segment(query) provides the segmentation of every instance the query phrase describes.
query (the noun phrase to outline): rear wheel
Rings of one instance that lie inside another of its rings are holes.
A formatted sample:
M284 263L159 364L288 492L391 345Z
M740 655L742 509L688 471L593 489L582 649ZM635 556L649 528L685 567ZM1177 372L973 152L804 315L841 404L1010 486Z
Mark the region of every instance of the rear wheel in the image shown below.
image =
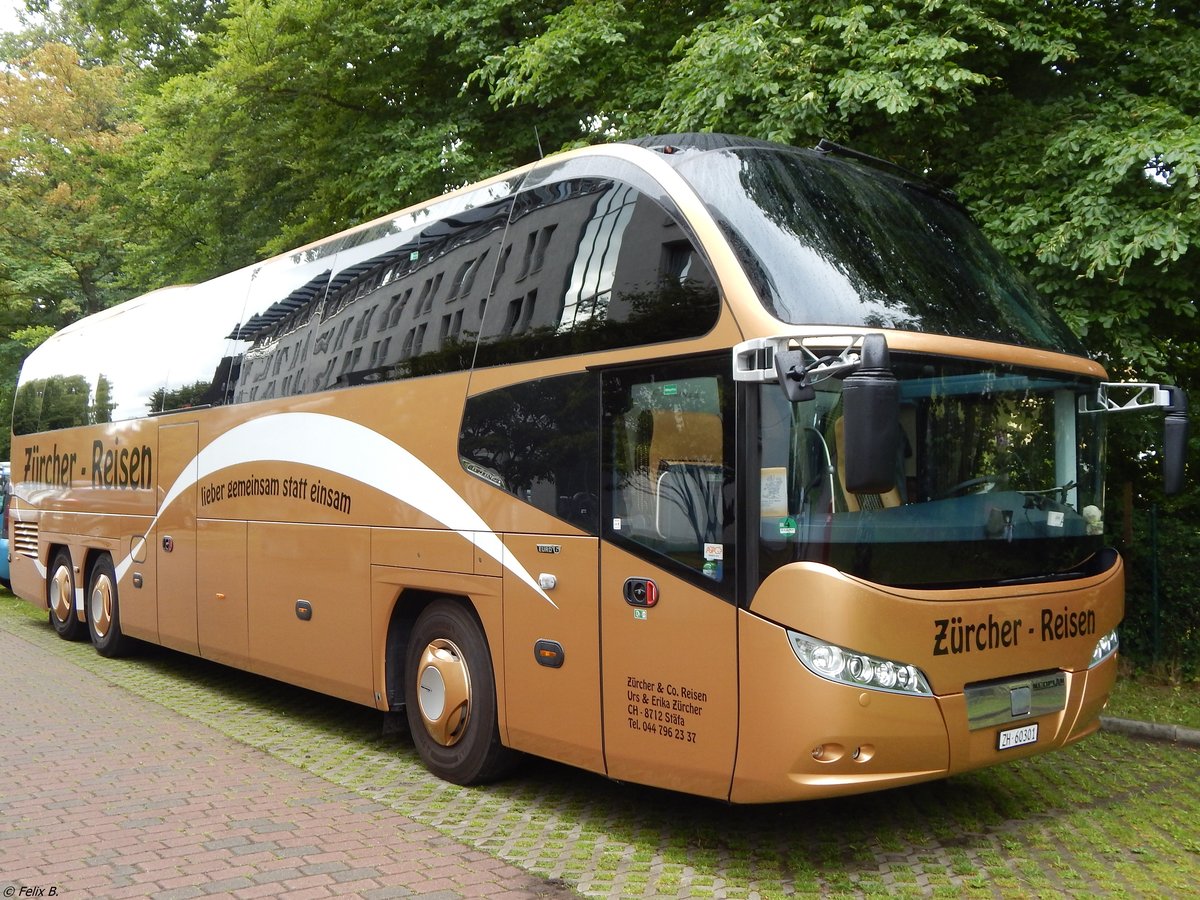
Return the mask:
M49 621L59 636L66 640L80 640L85 636L86 627L78 618L75 608L75 579L69 551L65 548L59 548L52 557L47 582L47 600Z
M483 629L470 610L451 600L437 600L422 612L414 627L407 650L405 676L406 709L413 740L425 765L435 774L448 781L463 785L481 783L499 778L512 768L519 755L500 744L492 663Z
M116 577L111 558L106 554L97 559L90 573L87 602L87 620L92 642L98 652L105 657L115 657L123 655L131 649L133 641L121 631Z

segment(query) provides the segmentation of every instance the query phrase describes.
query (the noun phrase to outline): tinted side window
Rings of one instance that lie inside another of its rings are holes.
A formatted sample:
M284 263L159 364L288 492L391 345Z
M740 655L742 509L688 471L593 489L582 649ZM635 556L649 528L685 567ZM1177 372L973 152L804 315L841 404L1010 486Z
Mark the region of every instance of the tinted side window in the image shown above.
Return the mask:
M225 403L235 342L230 337L240 318L250 276L243 269L201 285L161 289L98 313L52 336L25 360L14 404L14 431L20 434L82 425L122 421L193 406Z
M269 264L289 276L268 278L253 296L252 308L263 310L248 319L241 332L253 342L241 361L238 401L264 399L470 368L487 292L512 203L513 185L502 182L408 213L398 214L364 230Z
M713 327L720 312L716 284L701 253L690 242L675 213L630 185L611 179L577 178L540 185L518 194L501 254L502 261L485 314L476 365L493 365L700 336Z
M517 497L592 534L598 533L599 511L599 378L593 372L527 382L468 399L459 444L460 461L468 472Z
M88 424L92 419L93 406L89 402L90 387L86 375L52 375L44 378L23 379L14 399L13 426L14 434L24 434ZM97 387L102 399L107 386L106 382L100 382Z
M245 269L234 273L188 288L186 317L175 318L170 327L174 330L184 329L185 339L165 341L171 353L164 370L165 382L163 388L151 395L150 412L167 412L190 408L223 405L232 401L237 371L234 364L245 346L237 334L251 277Z
M256 268L244 320L234 333L242 342L243 352L231 362L236 383L234 401L241 402L302 393L310 389L311 368L306 368L306 357L313 344L314 335L330 280L334 251L325 245L276 259Z

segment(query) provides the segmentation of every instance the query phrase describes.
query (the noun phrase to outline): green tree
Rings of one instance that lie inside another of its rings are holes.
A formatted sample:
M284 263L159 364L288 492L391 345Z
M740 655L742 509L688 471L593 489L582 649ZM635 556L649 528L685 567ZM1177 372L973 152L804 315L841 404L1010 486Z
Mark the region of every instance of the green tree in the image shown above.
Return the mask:
M147 284L166 262L168 280L194 280L303 243L537 156L534 123L507 110L498 111L470 75L479 62L454 39L452 29L467 27L459 6L453 16L432 3L373 0L353 5L330 0L231 0L223 32L213 43L214 63L205 70L172 78L146 104L143 119L147 130L139 146L146 164L139 190L137 218L150 226L131 251L137 278ZM512 32L525 15L512 4L478 3L501 11L489 25ZM562 143L562 111L546 115L542 132L552 148Z
M29 5L52 21L52 33L77 35L82 51L106 63L135 69L141 73L144 89L154 90L164 81L176 75L203 70L212 62L212 38L221 32L221 19L226 13L226 0L73 0L53 5L47 0L31 0Z
M137 131L125 98L126 79L121 69L102 66L86 67L72 47L48 42L0 70L0 381L11 386L23 355L52 332L84 314L95 312L128 295L118 284L124 238L119 207L130 139ZM0 416L7 420L12 401L11 388L0 392Z
M115 229L116 173L130 136L138 130L123 107L121 70L105 67L85 68L74 50L61 44L47 44L4 71L0 79L0 259L7 295L25 304L23 321L9 325L64 324L81 313L95 312L109 304L119 260L119 236Z

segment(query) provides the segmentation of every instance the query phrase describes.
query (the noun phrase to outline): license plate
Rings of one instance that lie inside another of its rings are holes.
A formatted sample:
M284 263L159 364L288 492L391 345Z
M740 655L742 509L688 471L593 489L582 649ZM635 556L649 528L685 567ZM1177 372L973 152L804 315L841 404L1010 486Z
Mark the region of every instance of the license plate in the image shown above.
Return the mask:
M1038 722L1016 728L1000 731L998 735L998 751L1035 743L1038 736Z

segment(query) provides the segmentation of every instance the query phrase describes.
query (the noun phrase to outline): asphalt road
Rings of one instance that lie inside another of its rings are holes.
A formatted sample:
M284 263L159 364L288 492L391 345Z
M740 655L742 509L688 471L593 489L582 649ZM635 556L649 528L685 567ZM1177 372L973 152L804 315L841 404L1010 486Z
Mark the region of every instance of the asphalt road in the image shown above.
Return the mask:
M0 757L0 892L55 888L58 896L230 896L595 897L960 896L1186 896L1200 883L1200 753L1191 747L1103 733L1065 751L936 783L855 798L765 807L738 807L620 784L553 764L531 761L505 783L472 790L445 784L424 772L406 735L385 735L377 712L153 647L128 660L103 660L87 645L62 642L26 605L0 599L0 691L6 697Z

